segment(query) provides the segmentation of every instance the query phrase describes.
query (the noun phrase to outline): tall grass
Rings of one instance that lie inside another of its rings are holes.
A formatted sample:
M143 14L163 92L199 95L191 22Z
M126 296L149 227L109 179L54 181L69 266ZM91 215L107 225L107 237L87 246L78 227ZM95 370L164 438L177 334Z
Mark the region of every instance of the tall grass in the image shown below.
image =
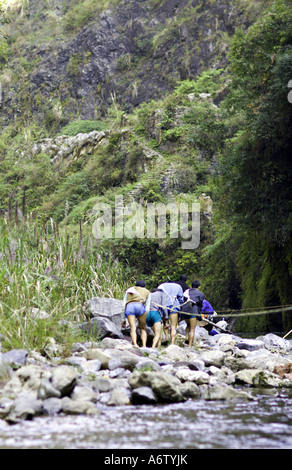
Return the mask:
M60 344L66 344L75 341L78 329L64 328L65 324L85 321L82 307L85 301L95 296L121 298L128 284L130 277L121 265L107 253L102 253L88 234L84 237L82 223L78 234L68 234L66 227L60 230L55 222L51 219L45 222L39 217L34 220L31 215L22 220L12 218L10 213L8 217L0 219L0 332L3 349L21 348L43 350L52 336Z

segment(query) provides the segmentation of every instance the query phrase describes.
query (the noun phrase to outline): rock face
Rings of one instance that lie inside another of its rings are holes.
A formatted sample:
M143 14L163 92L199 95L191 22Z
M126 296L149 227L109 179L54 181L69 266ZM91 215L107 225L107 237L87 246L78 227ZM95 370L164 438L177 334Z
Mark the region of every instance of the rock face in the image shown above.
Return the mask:
M228 49L228 39L224 41L224 35L231 36L239 25L244 28L248 23L247 15L228 1L206 2L183 0L170 0L153 4L151 0L140 0L113 2L108 2L108 9L103 11L98 6L89 16L89 21L78 21L80 14L78 1L68 7L65 0L45 6L45 2L29 2L22 10L22 15L33 30L38 26L40 30L46 22L39 19L54 14L59 20L51 24L51 37L47 37L49 33L47 28L43 44L39 33L38 42L27 41L21 52L22 57L32 64L29 71L20 81L18 75L8 83L4 91L3 117L6 122L14 118L16 112L25 106L30 106L30 112L43 118L44 102L52 113L68 120L77 115L82 119L96 119L97 114L105 114L115 99L125 109L137 106L143 102L161 98L162 94L173 89L179 80L192 79L205 68L209 68L215 63L218 69L226 64L226 49ZM25 35L16 21L11 26L11 32ZM82 8L83 16L89 14L86 3ZM64 28L60 36L60 23ZM33 58L38 66L33 66Z
M253 396L249 392L251 387L258 388L292 388L292 346L290 342L272 334L249 340L228 334L221 334L211 337L202 334L201 328L197 326L195 347L190 348L186 346L170 345L159 349L145 348L136 348L126 339L107 337L98 342L76 343L71 356L66 359L56 358L52 361L35 352L29 353L23 350L12 350L0 356L0 370L6 372L1 375L0 390L0 417L12 425L22 420L30 420L37 416L70 414L99 415L102 406L152 405L174 403L184 403L190 400L252 400Z
M84 312L89 318L93 318L97 317L106 318L112 321L117 327L121 329L121 315L123 304L123 302L117 299L107 298L95 297L86 302L84 308Z
M115 299L94 297L85 303L83 308L85 316L87 317L89 321L82 324L81 329L98 338L102 339L107 337L123 339L124 337L121 331L121 326L122 322L121 318L122 308L122 301Z
M62 169L64 172L68 166L75 162L81 156L85 153L88 155L92 154L106 138L107 134L106 132L101 132L93 131L89 133L81 133L76 136L61 136L50 139L44 139L39 142L34 144L30 150L32 155L42 154L46 154L51 157L51 161L56 171L57 170Z

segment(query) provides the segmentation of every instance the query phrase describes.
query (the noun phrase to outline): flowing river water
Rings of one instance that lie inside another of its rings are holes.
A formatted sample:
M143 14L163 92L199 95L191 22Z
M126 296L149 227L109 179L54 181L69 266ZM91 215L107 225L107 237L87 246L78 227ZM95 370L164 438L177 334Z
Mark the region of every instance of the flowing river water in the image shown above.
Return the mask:
M41 417L11 425L0 419L0 449L100 449L112 451L125 449L140 450L160 449L166 452L175 449L181 450L206 449L292 449L292 389L260 389L243 387L254 397L252 401L239 400L233 401L208 401L203 399L189 400L183 403L160 405L143 405L111 407L99 404L101 414L94 416L71 416L65 415Z
M255 400L230 402L220 401L190 400L184 403L152 406L147 405L112 407L101 405L101 414L93 417L80 416L41 417L11 425L0 419L0 449L133 449L159 449L163 451L177 449L292 449L292 389L279 389L262 390L248 389Z

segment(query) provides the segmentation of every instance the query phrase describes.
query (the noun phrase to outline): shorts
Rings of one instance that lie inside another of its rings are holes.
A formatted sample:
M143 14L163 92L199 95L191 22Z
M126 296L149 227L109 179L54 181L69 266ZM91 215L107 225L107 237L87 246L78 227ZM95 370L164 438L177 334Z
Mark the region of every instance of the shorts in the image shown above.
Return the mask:
M128 304L125 311L125 316L126 318L131 315L135 316L136 318L144 314L146 309L144 305L138 302L132 302Z
M165 319L168 319L169 315L173 314L177 314L179 313L179 309L175 307L171 306L167 306L166 309L167 309L167 313L163 315L164 320Z
M187 320L195 318L198 320L201 320L201 316L196 314L181 314L181 320Z
M201 314L193 313L195 314L189 313L191 314L181 314L181 319L184 320L195 318L200 321L204 321L204 319L200 316L203 315L208 315L207 312L202 312Z
M161 316L158 311L153 311L153 310L149 312L146 319L146 324L148 327L152 327L155 323L160 322L161 324Z

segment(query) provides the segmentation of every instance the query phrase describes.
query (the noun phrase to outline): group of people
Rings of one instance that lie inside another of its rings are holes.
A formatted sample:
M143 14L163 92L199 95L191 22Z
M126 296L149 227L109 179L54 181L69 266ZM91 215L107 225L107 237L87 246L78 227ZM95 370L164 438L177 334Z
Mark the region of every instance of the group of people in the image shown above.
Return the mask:
M166 341L168 341L170 335L171 344L175 344L178 321L186 321L186 339L190 348L193 344L197 322L202 320L206 316L212 316L216 314L210 303L206 300L203 294L200 290L200 282L196 280L192 282L191 288L186 283L187 279L187 275L182 275L178 281L168 281L161 284L151 292L147 289L144 281L140 280L135 283L135 286L130 287L125 293L123 305L123 324L124 326L127 318L130 328L130 334L133 345L137 346L136 320L138 320L142 344L142 347L146 347L147 337L146 326L151 327L154 333L152 347L155 348L161 344L162 338L162 324ZM206 328L209 328L208 322Z

